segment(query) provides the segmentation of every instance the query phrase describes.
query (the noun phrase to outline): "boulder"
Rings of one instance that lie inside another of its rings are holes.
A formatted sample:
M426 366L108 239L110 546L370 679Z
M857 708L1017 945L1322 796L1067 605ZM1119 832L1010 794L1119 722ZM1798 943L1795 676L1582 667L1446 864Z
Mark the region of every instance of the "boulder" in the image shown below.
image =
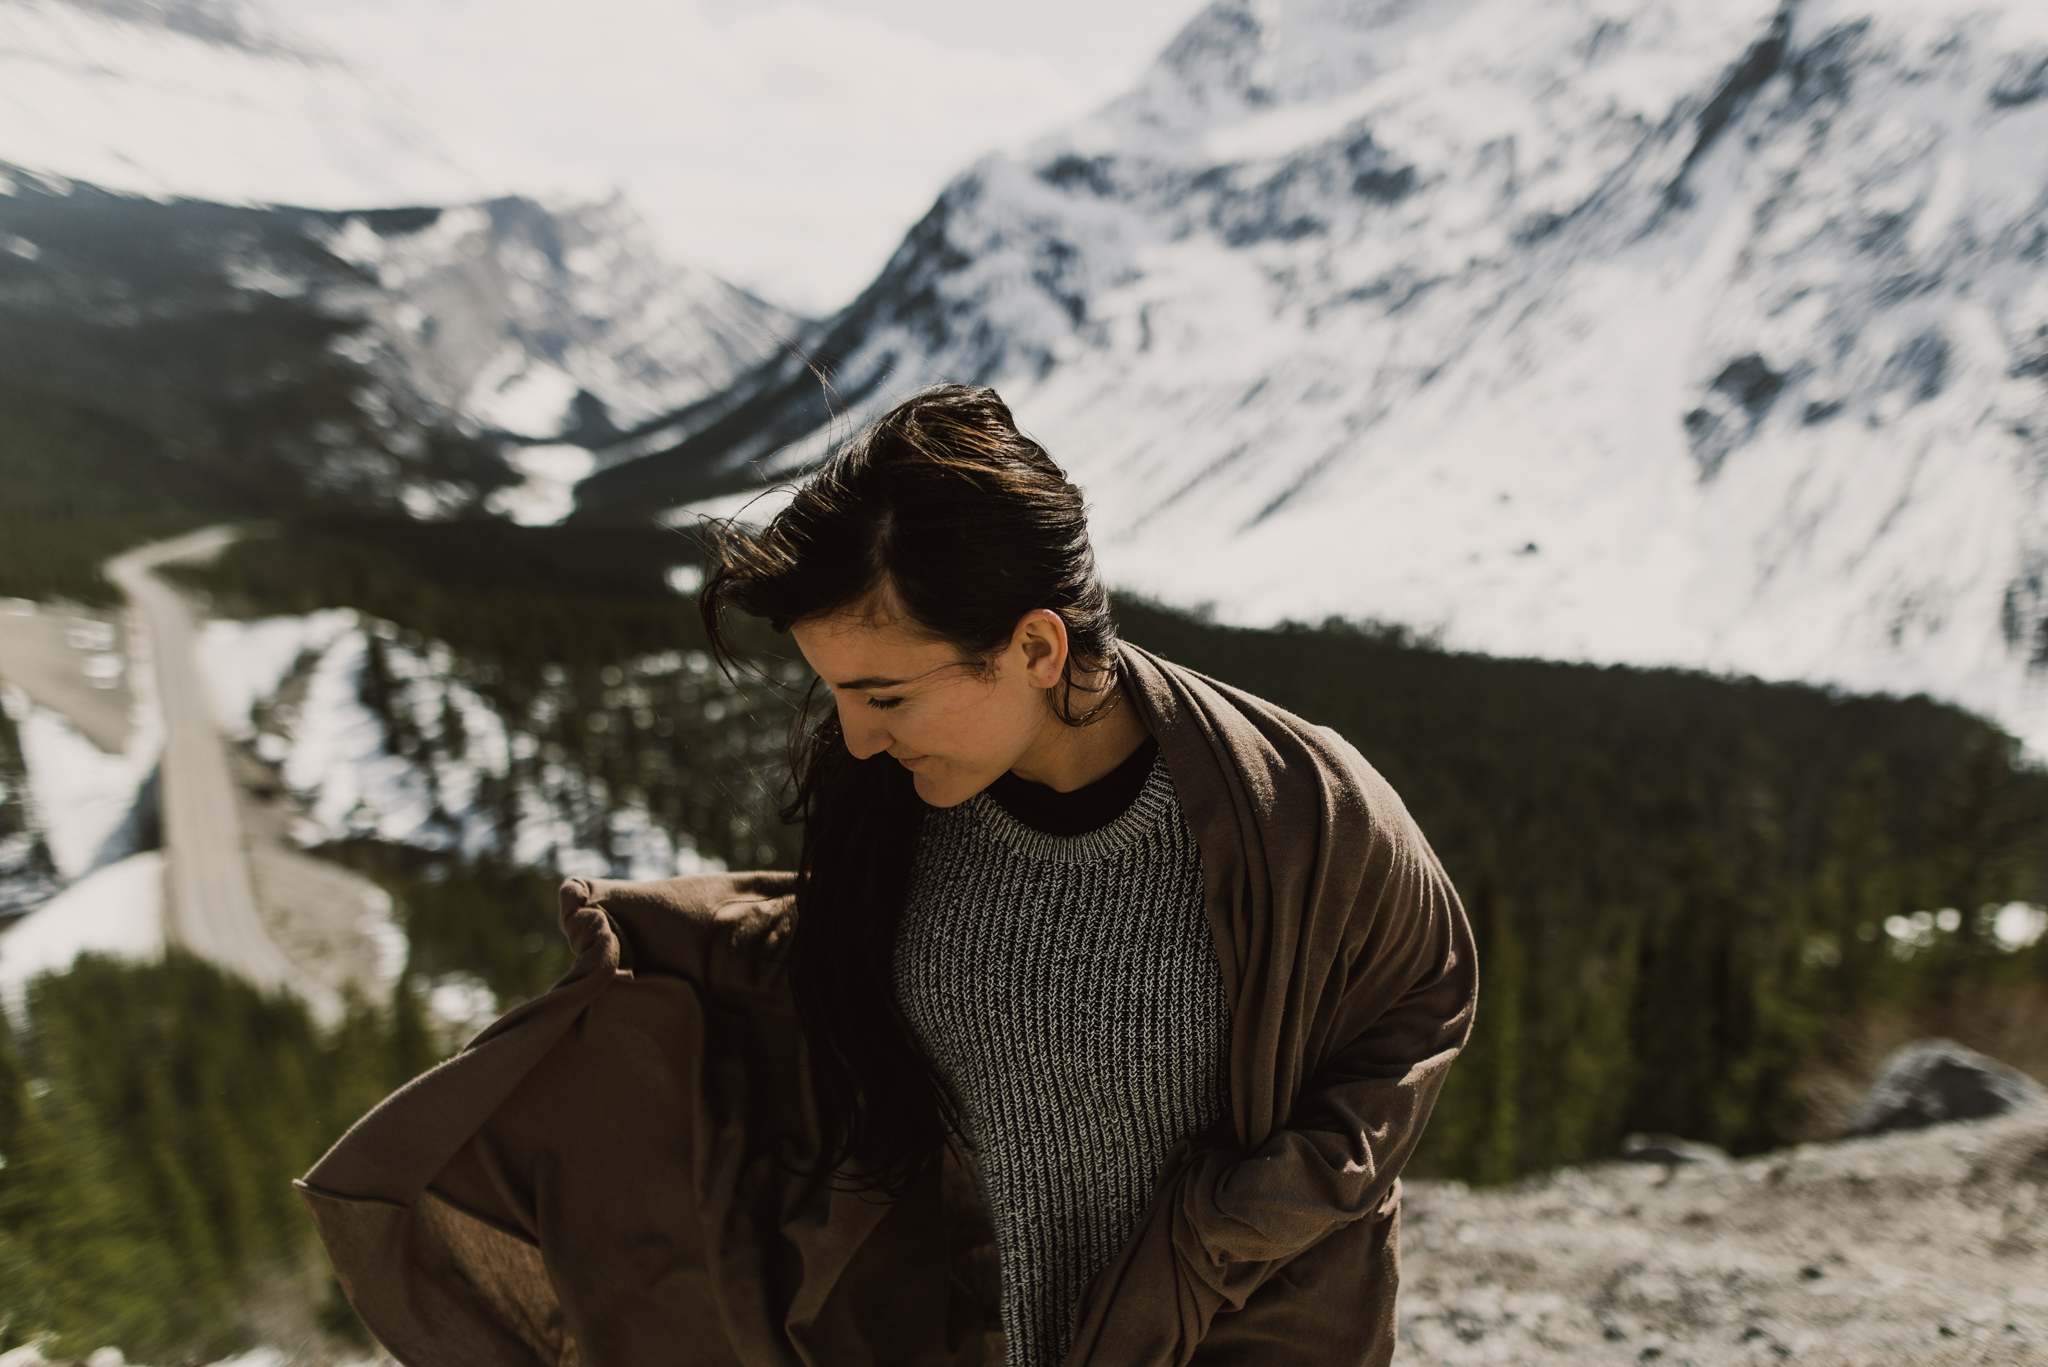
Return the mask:
M1844 1130L1844 1138L1926 1127L1947 1122L2004 1115L2048 1099L2048 1091L2027 1075L1946 1039L1926 1039L1906 1045L1890 1056Z

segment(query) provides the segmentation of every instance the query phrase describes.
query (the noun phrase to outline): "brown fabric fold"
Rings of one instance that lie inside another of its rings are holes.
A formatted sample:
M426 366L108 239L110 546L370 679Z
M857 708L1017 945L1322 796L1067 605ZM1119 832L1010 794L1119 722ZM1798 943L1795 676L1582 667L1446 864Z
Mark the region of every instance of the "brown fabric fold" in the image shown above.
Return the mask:
M1206 905L1232 1006L1231 1093L1235 1146L1182 1145L1167 1161L1139 1230L1082 1299L1069 1367L1121 1367L1258 1360L1246 1345L1287 1343L1291 1361L1338 1364L1380 1363L1392 1359L1399 1171L1418 1140L1450 1064L1471 1030L1478 981L1471 934L1454 889L1397 795L1343 738L1230 687L1125 646L1126 678L1160 743L1203 857Z
M939 1172L887 1205L810 1171L820 1142L781 952L792 923L789 875L741 873L644 884L573 880L563 886L563 927L578 956L570 974L362 1119L299 1184L345 1290L372 1331L408 1367L695 1363L774 1367L981 1362L984 1342L971 1291L954 1276L960 1229L984 1223L945 1208ZM1398 1177L1471 1023L1477 983L1470 933L1449 882L1393 790L1341 738L1228 687L1125 646L1127 684L1158 739L1203 857L1207 909L1233 1011L1230 1139L1190 1137L1167 1161L1139 1229L1079 1305L1071 1367L1173 1367L1283 1361L1344 1367L1390 1360L1398 1266Z
M891 1206L810 1175L817 1134L779 948L789 922L788 874L743 874L642 884L573 880L563 886L563 925L579 958L552 991L508 1014L454 1058L400 1090L350 1130L300 1184L347 1294L378 1339L406 1364L738 1364L954 1363L961 1345L947 1342L949 1290L944 1261L927 1254L944 1239L936 1178Z

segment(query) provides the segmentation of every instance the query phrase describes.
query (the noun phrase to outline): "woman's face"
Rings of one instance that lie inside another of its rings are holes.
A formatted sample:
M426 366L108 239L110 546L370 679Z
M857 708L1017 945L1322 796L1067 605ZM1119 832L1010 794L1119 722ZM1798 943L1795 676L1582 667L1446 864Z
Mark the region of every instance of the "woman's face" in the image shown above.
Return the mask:
M1010 642L983 669L963 660L957 647L931 640L905 625L899 616L873 616L851 613L797 623L791 631L807 663L831 687L849 751L860 759L885 752L912 771L918 797L934 807L950 807L968 799L1057 739L1061 725L1048 705L1048 691L1058 683L1067 658L1065 623L1051 611L1037 609L1021 618Z

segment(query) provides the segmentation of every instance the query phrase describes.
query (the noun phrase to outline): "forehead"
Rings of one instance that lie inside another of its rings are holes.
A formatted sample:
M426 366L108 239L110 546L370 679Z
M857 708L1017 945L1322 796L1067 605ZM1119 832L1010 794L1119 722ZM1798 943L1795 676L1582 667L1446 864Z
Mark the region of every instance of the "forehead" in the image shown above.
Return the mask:
M837 614L794 624L790 631L810 666L833 687L885 687L909 681L959 661L959 652L948 644L909 629L898 619L885 619L853 614Z

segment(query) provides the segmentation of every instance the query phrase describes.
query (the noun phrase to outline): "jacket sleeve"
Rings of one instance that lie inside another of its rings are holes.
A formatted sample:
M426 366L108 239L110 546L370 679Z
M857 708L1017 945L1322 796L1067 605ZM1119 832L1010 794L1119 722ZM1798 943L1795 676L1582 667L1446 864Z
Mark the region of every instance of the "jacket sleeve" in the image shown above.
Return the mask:
M1452 1062L1470 1034L1476 1002L1477 970L1470 928L1449 881L1418 836L1402 867L1377 892L1371 932L1356 945L1333 1021L1330 1046L1306 1080L1284 1124L1249 1153L1221 1151L1203 1155L1190 1195L1208 1206L1195 1223L1216 1263L1266 1263L1286 1259L1384 1204L1425 1127Z
M1307 1344L1329 1325L1306 1326L1322 1311L1299 1303L1316 1278L1277 1273L1349 1227L1390 1208L1398 1175L1416 1146L1452 1061L1470 1034L1478 976L1469 926L1448 880L1417 831L1404 859L1359 885L1347 922L1357 933L1344 939L1323 1045L1294 1095L1284 1121L1249 1149L1184 1141L1162 1167L1144 1229L1086 1296L1068 1367L1175 1367L1195 1361L1218 1316L1249 1309L1259 1312L1252 1337L1279 1335L1297 1362L1364 1361L1334 1337L1315 1353ZM1350 1297L1371 1297L1362 1265L1337 1278ZM1345 1331L1353 1315L1325 1308Z
M1219 1283L1231 1282L1230 1264L1273 1264L1297 1254L1341 1226L1380 1209L1420 1138L1451 1063L1469 1036L1476 1004L1477 972L1471 931L1453 888L1411 822L1380 879L1360 889L1351 920L1359 932L1343 945L1346 962L1322 1054L1307 1077L1283 1124L1248 1153L1222 1149L1190 1154L1189 1222Z

